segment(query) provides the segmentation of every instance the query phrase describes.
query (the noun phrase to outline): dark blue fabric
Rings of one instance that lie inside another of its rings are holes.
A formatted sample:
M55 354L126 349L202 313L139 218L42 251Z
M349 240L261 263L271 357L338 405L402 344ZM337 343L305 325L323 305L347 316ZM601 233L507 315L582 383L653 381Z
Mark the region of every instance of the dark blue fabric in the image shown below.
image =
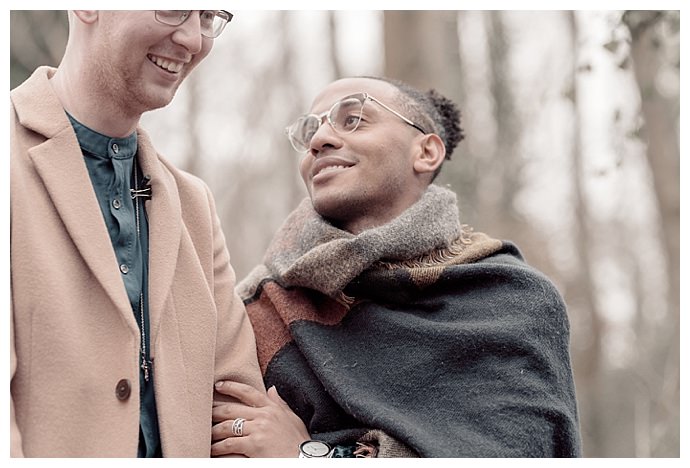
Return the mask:
M275 385L280 394L305 422L313 437L334 444L352 445L366 431L378 428L424 457L581 457L578 416L569 352L569 326L564 303L550 280L523 262L515 247L506 242L502 251L475 263L446 266L436 281L422 289L416 284L409 268L367 270L347 286L345 293L357 301L337 325L298 319L289 325L292 340L272 357L265 372L266 386ZM305 289L302 297L312 303L329 305L318 292ZM258 312L272 299L247 302L252 316L271 311Z
M143 294L143 304L144 326L147 350L150 350L148 307L148 224L143 201L139 201L139 234L137 233L135 204L130 195L130 188L134 188L133 171L137 149L137 137L135 133L126 138L111 138L94 131L85 126L68 114L70 120L77 136L92 183L113 247L118 264L114 266L120 270L134 315L141 329L140 294ZM160 438L153 382L153 371L150 367L148 383L144 377L144 372L140 368L140 397L141 401L139 457L153 457L161 455ZM142 185L142 171L138 169L140 189Z

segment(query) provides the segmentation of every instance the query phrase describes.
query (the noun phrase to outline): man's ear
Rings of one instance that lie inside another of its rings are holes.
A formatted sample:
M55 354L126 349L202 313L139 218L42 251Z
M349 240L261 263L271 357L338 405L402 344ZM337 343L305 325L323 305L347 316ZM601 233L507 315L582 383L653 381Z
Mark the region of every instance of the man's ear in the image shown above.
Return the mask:
M446 153L445 146L441 138L437 135L432 133L423 136L414 161L414 170L418 173L433 173L441 165L445 158Z
M73 10L74 14L78 20L84 23L93 23L97 20L98 16L98 10Z

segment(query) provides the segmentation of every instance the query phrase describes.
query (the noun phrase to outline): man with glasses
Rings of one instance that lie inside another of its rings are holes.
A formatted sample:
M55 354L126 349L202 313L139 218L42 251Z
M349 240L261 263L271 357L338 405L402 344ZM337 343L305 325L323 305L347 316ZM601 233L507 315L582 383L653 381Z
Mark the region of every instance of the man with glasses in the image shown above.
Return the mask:
M562 299L548 279L524 263L515 245L473 231L460 221L455 193L431 183L462 137L456 105L434 91L425 94L400 82L370 78L348 78L331 83L315 99L311 111L287 128L288 139L301 156L300 171L309 195L287 219L274 238L261 264L238 286L254 328L267 395L238 382L219 382L216 389L241 401L215 406L212 454L243 454L248 456L359 457L421 456L426 457L553 457L580 455L577 408L568 349L568 321Z
M69 40L59 68L39 67L28 80L11 92L11 455L38 457L102 457L209 456L213 382L226 377L263 389L253 334L242 303L233 291L235 279L211 193L201 180L174 167L159 155L139 122L142 113L167 105L186 76L206 57L233 14L222 10L154 11L106 11L84 10L69 12Z

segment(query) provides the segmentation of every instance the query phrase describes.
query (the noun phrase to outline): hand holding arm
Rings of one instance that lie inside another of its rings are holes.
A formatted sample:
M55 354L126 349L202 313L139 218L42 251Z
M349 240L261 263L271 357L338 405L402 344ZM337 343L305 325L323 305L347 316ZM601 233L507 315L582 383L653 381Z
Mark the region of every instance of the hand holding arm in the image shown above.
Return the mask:
M237 382L221 381L215 385L216 392L233 397L239 401L218 404L213 408L212 417L213 418L211 456L238 454L250 457L298 457L298 444L311 438L302 420L293 412L284 400L279 396L275 387L271 387L265 394L248 385ZM241 435L233 435L233 424L237 418L243 418Z

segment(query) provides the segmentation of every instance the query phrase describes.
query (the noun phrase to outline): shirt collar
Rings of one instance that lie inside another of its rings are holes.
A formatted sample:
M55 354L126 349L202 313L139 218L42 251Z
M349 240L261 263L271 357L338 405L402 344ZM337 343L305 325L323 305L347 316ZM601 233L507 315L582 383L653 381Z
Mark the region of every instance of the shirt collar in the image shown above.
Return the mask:
M76 134L81 149L97 157L106 159L110 158L121 159L133 158L137 150L137 136L136 131L124 138L112 138L97 132L80 123L76 119L66 112Z

